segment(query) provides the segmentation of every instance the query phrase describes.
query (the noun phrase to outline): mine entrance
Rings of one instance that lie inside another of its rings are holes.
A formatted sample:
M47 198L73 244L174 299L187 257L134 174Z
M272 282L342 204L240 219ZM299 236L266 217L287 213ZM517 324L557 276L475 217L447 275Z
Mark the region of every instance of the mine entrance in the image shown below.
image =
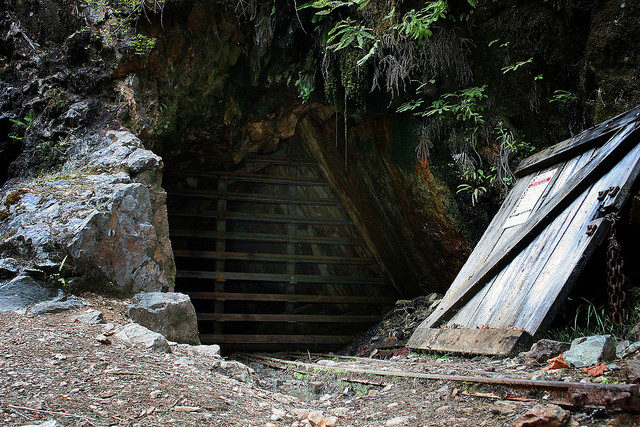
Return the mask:
M380 267L318 164L300 143L287 143L271 155L255 155L248 157L240 169L233 171L168 171L165 176L171 239L177 266L176 290L190 295L196 309L202 342L221 344L228 350L275 350L297 348L336 349L379 319L382 312L395 302L395 291L383 277Z

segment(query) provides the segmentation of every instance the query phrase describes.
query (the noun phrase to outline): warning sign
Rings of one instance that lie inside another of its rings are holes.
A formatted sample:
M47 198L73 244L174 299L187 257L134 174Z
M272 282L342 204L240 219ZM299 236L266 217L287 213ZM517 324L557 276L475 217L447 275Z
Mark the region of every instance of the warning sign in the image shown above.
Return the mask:
M524 223L528 219L537 203L553 177L557 169L553 169L549 171L538 175L532 178L520 198L516 206L509 217L505 222L503 228L507 228Z

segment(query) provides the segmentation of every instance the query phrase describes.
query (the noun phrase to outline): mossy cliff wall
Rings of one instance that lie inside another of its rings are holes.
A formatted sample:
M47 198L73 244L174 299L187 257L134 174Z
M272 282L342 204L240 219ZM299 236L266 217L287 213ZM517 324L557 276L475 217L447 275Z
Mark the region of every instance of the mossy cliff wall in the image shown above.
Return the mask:
M284 139L304 142L303 131L312 131L332 167L342 173L342 190L353 196L395 279L407 295L446 289L500 201L497 193L472 206L465 194L455 194L460 177L453 167L449 147L436 143L431 151L429 167L418 166L415 155L417 121L410 115L394 113L398 102L377 91L370 93L369 77L352 69L350 81L362 96L350 100L347 118L347 167L344 171L344 102L325 99L317 34L312 33L308 11L297 16L291 2L275 2L275 14L271 14L271 2L167 1L163 11L137 21L137 32L158 39L148 55L136 55L77 30L88 25L99 29L109 22L109 13L79 13L74 2L4 1L7 13L1 26L3 33L11 31L11 23L19 22L26 35L50 54L20 73L14 66L32 49L20 34L0 43L2 63L16 88L31 81L57 82L55 73L66 72L69 78L60 84L70 103L90 99L88 112L78 121L52 115L52 93L34 104L38 85L34 85L32 97L4 90L0 112L3 172L8 178L36 174L44 160L29 138L17 146L8 136L18 131L7 118L23 118L32 107L41 115L42 138L68 136L67 123L73 124L76 136L90 128L123 125L139 136L145 146L161 156L167 168L236 168L250 152L272 152ZM465 43L463 50L472 80L467 85L487 85L489 100L487 115L505 123L522 139L539 149L636 105L638 98L640 11L637 3L618 0L594 1L521 1L481 2L469 21L451 23ZM307 103L301 102L295 82L309 73L316 86ZM549 102L557 89L569 91L577 97L568 103ZM516 72L504 73L502 67L531 58L532 62ZM240 10L246 4L257 5L256 13ZM50 167L65 163L63 155Z

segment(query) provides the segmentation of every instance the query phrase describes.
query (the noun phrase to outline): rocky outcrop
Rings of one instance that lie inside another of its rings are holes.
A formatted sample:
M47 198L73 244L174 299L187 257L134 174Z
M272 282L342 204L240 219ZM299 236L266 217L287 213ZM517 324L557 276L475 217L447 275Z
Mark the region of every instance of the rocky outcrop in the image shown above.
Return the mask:
M132 298L132 302L128 309L127 314L133 321L161 334L171 341L196 345L200 344L195 310L188 295L176 293L149 292L151 293L139 293Z
M70 155L60 173L23 181L13 181L0 191L5 219L0 226L0 251L39 264L48 261L54 266L49 273L58 275L57 280L72 290L86 290L123 295L129 295L142 291L169 291L173 289L175 270L168 234L165 200L166 195L160 186L162 162L160 158L144 148L138 138L125 131L105 131L76 140L69 151Z

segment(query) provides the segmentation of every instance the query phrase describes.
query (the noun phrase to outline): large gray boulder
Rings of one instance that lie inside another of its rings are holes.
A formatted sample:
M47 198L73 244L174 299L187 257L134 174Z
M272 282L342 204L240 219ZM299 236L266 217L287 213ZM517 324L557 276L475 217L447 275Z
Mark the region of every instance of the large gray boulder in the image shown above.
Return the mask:
M188 295L180 293L147 292L138 294L133 297L127 313L132 320L152 330L161 334L171 341L196 345L200 344L195 310Z
M32 278L25 275L21 275L8 282L0 284L0 311L9 311L22 309L35 303L48 300L56 295L56 291L42 286Z
M175 267L169 239L166 209L166 194L161 187L162 159L144 148L139 139L127 131L106 131L86 136L70 142L68 160L59 174L25 181L11 181L0 190L0 206L6 216L0 226L0 255L4 252L38 263L60 263L65 258L63 275L68 288L74 291L89 290L104 294L128 296L145 291L172 291L174 285Z
M161 334L152 331L136 323L130 323L116 329L115 338L129 344L127 345L142 347L153 351L165 353L171 352L170 347L166 339Z
M601 362L609 362L615 359L616 355L616 341L609 335L599 335L597 336L583 337L573 340L570 349L565 353L564 358L565 362L570 366L579 368L591 366Z

